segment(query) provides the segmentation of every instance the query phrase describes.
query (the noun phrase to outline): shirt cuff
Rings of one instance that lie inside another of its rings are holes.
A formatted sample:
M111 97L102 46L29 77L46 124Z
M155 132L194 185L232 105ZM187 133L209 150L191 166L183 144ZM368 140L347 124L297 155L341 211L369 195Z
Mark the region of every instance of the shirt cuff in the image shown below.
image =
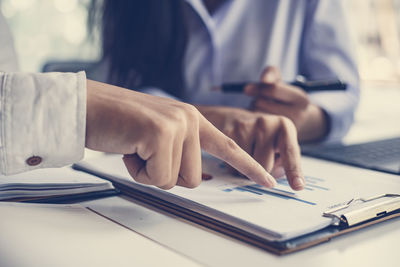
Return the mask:
M354 116L355 110L358 104L358 96L344 92L316 92L309 95L312 102L320 107L327 114L329 123L328 127L329 131L327 135L322 141L327 142L338 142L346 135L350 128L354 120Z
M0 125L0 170L2 174L8 175L40 168L55 167L61 167L78 161L83 158L84 154L86 123L86 76L84 72L73 73L0 73L1 112Z

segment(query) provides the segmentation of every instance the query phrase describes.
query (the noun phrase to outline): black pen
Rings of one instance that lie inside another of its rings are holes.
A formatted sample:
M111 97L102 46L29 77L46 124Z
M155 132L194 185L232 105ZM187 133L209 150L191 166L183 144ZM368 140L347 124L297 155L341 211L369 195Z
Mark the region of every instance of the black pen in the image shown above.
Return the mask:
M328 91L343 91L347 89L347 84L338 79L326 80L319 80L309 81L305 80L301 75L296 80L290 83L291 85L296 86L302 88L305 92ZM218 90L223 92L232 93L243 93L246 85L251 84L258 84L251 82L240 82L238 83L225 83L220 86L214 87L213 90Z

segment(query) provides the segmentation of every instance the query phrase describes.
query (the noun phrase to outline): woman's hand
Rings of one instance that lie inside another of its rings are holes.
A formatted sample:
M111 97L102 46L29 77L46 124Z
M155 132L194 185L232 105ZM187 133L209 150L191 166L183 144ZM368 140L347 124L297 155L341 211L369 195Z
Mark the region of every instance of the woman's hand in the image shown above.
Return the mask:
M279 176L283 175L282 166L292 188L296 190L302 190L305 184L301 168L300 155L300 149L298 144L296 128L290 120L282 116L270 115L262 113L248 111L236 108L224 107L198 106L198 110L212 123L225 134L231 138L243 149L262 165L267 171Z
M255 98L250 109L254 111L264 112L271 114L282 115L291 119L295 125L298 131L300 141L314 141L323 138L327 133L327 121L326 116L322 109L311 103L306 92L301 89L301 88L284 83L281 79L280 73L278 69L274 67L267 67L262 74L260 83L247 85L245 89L246 94Z
M114 86L87 80L87 109L86 146L91 149L106 152L124 154L124 162L131 176L138 182L157 186L164 189L168 189L176 185L193 188L201 183L201 148L228 163L250 179L263 186L270 187L275 185L275 179L266 172L264 168L253 159L232 140L223 134L201 115L195 107L174 100L152 96Z

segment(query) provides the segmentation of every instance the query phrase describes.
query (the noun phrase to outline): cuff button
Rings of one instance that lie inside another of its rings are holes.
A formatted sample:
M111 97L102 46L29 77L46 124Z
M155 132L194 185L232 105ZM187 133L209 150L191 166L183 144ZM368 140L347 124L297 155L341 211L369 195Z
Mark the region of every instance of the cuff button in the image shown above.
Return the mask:
M26 163L30 166L36 166L38 165L42 162L42 158L38 156L31 156L33 157L29 157L26 161Z

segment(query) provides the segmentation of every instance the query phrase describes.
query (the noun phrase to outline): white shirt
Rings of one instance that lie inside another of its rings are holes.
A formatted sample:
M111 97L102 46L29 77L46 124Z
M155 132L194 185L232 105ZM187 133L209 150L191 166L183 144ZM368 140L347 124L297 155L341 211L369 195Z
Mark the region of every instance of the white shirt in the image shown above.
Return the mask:
M201 0L187 0L188 40L184 63L186 91L186 101L194 104L223 105L248 108L252 99L244 95L222 93L211 91L211 87L230 82L240 82L259 81L261 73L266 66L276 66L280 69L284 81L294 81L297 75L302 75L311 80L339 78L348 84L348 90L339 92L317 92L309 94L311 101L325 110L330 120L330 130L327 140L338 140L346 134L353 121L354 112L359 100L359 80L343 8L342 1L338 0L227 0L211 16ZM154 89L150 92L156 94Z
M4 19L0 13L0 70L5 71L0 73L0 173L7 175L39 168L50 167L59 167L79 161L84 155L86 123L86 77L84 72L76 73L48 73L44 74L24 73L14 73L8 71L16 71L17 67L15 53L11 36ZM41 161L38 165L33 166L29 165L29 159L34 156L40 157Z

